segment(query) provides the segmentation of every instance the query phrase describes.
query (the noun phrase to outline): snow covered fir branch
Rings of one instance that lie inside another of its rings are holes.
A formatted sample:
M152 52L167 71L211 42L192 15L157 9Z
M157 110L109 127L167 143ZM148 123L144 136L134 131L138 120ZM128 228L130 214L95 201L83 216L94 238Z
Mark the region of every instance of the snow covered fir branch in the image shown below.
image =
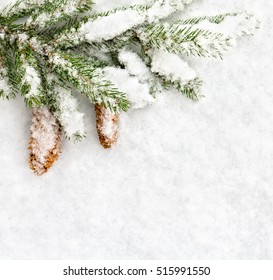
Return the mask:
M96 114L97 130L100 141L104 148L111 148L117 142L120 112L132 109L139 109L152 104L160 92L172 87L186 97L196 101L202 96L201 89L202 81L184 58L191 55L205 57L222 58L228 50L236 45L236 40L243 35L252 35L259 26L259 21L252 15L246 12L234 12L211 16L175 20L169 20L174 13L183 11L194 0L152 0L145 4L123 7L103 12L95 12L93 0L17 0L0 12L0 96L5 99L11 99L20 94L33 113L30 142L30 166L36 174L40 175L46 172L58 157L61 150L62 135L75 141L79 141L86 137L84 114L80 111L78 99L81 94L93 104Z

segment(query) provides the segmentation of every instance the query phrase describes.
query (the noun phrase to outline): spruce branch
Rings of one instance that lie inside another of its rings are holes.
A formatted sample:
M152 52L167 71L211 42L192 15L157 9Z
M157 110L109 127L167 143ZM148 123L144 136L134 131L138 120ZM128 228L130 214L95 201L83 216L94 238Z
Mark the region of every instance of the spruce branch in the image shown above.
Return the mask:
M202 81L198 78L196 73L181 57L176 54L170 53L160 50L150 50L148 53L151 59L151 71L156 74L160 77L160 81L162 85L165 89L169 89L173 87L187 97L197 102L202 96L200 93L200 86L202 85Z
M26 32L32 37L37 37L42 41L46 43L51 41L51 45L55 45L60 47L60 41L56 41L56 37L57 38L62 35L62 33L66 30L72 30L77 29L80 24L85 16L81 15L81 13L77 14L76 12L76 15L64 17L60 20L56 19L56 20L55 24L50 25L50 24L47 25L42 28L32 28L24 30ZM68 46L68 44L63 43L64 46ZM54 40L55 37L55 42Z
M10 90L8 78L6 68L5 69L3 58L1 52L1 47L0 49L0 97L8 100L15 97L14 93ZM1 45L1 41L0 39L0 43Z
M157 93L161 91L158 85L158 78L154 75L153 74L145 61L145 56L144 55L142 56L133 51L132 51L128 48L125 47L120 51L118 55L118 59L121 65L123 65L130 75L137 78L141 84L148 84L150 89L149 91L151 95L155 98Z
M126 98L126 94L120 91L110 82L104 77L102 68L98 66L102 66L101 62L91 60L83 56L70 53L65 53L61 52L57 53L52 52L48 53L49 61L52 67L52 69L61 81L70 83L78 92L87 96L93 104L102 104L117 113L120 109L127 111L129 107L129 103Z
M5 8L4 8L0 14L0 24L3 25L8 26L12 24L14 22L22 18L26 17L30 15L36 10L43 6L47 0L35 1L37 0L17 0L13 3L12 3Z
M5 78L10 88L9 92L9 96L10 98L14 98L17 94L17 93L21 93L22 85L22 81L24 73L24 71L22 67L23 63L21 58L21 54L18 45L18 40L9 38L8 36L5 36L4 39L0 39L0 49L1 63L4 68L5 68L4 73Z
M26 24L28 28L49 28L63 22L67 22L71 20L77 16L83 13L91 10L94 3L90 0L50 0L45 3L46 4L38 9L37 8L33 14L29 18Z
M95 105L98 133L102 146L106 148L110 147L117 141L119 114L120 110L126 111L130 108L135 109L143 108L153 103L158 93L165 89L174 88L187 97L195 101L201 97L200 88L202 82L181 55L189 55L220 58L232 47L240 36L253 34L259 27L259 21L252 15L245 12L224 14L171 21L162 21L178 11L181 11L194 0L151 0L147 5L135 5L110 10L102 13L92 11L93 0L15 0L15 3L8 6L0 14L0 98L13 99L18 93L23 96L28 107L32 108L33 116L30 145L30 166L38 174L43 174L56 160L60 152L62 130L68 139L81 140L86 136L83 115L79 109L77 96L80 94L86 97Z
M186 84L183 84L179 81L175 81L167 80L166 77L162 77L162 78L161 82L163 87L167 90L171 89L169 88L174 88L188 98L194 101L199 101L201 97L203 97L204 96L200 94L200 87L202 86L203 82L200 78L196 78L187 82Z
M101 13L94 14L83 18L77 22L77 26L67 26L55 39L57 44L61 44L66 47L77 46L83 42L94 43L99 43L103 41L107 41L121 35L130 30L132 30L142 25L147 25L165 18L178 11L183 10L186 5L194 0L153 0L149 5L135 5L125 8L125 7ZM118 20L122 17L122 21Z
M140 41L148 48L155 48L167 50L167 51L177 53L198 56L221 58L222 60L224 53L236 44L235 39L244 35L253 35L255 31L259 28L259 21L252 15L244 12L242 13L229 13L212 17L203 17L177 21L172 23L159 23L150 25L139 29L138 34ZM228 18L232 19L233 27L230 32L217 32L211 25L217 24L219 25L224 24ZM206 20L207 24L201 24Z
M174 22L174 23L184 25L194 25L206 20L210 22L211 23L219 24L223 22L227 17L235 17L244 13L241 12L239 13L227 13L214 16L204 16L192 18L186 19L181 19Z
M246 11L242 12L232 13L227 13L214 16L206 16L193 18L182 20L183 19L173 22L174 24L187 25L196 25L206 21L209 23L221 25L223 22L224 24L227 20L228 21L227 25L228 23L235 25L235 30L233 30L234 36L253 35L256 30L260 28L260 21L252 14L248 13Z
M4 68L0 65L0 96L1 98L9 100L10 99L15 98L15 97L12 92L11 93L9 87L8 83L7 74Z
M61 125L64 131L65 135L69 140L80 141L86 137L85 125L83 120L84 114L80 112L79 107L78 101L72 92L71 88L67 87L59 81L53 76L49 75L48 80L49 84L48 85L47 96L49 101L48 106Z
M56 51L55 49L38 41L34 39L30 40L31 47L39 53L41 57L46 57L48 66L50 67L53 72L63 84L67 83L69 84L80 93L88 97L93 104L102 104L106 107L115 112L119 112L120 109L127 111L129 107L129 103L126 98L126 94L122 92L106 79L103 73L103 67L107 66L104 62L97 60L93 60L82 55L71 52Z
M126 93L126 97L130 104L130 108L135 109L143 108L147 106L152 104L155 100L150 93L150 88L147 83L143 84L136 76L132 76L128 71L117 66L110 66L103 69L104 75L109 81L122 91Z
M22 81L23 83L21 91L21 95L24 96L25 101L26 105L32 108L35 107L39 107L44 104L45 96L45 90L43 86L42 79L43 72L41 70L37 55L33 51L29 45L24 45L26 46L21 47L21 53L22 57L23 65L22 64L23 74Z
M118 8L103 12L95 13L97 14L92 15L92 19L94 20L98 18L107 17L118 12L127 11L136 11L143 15L145 18L143 24L149 24L160 20L170 16L171 15L178 11L180 11L184 10L185 6L190 4L194 0L152 0L147 4L135 4L128 7L124 7Z
M122 35L118 36L111 40L103 40L100 42L91 42L87 43L85 42L79 45L80 46L72 47L71 47L67 49L85 51L96 50L101 51L105 53L110 53L117 52L123 48L127 46L137 45L139 41L137 37L134 32L128 31Z
M44 1L36 2L38 1L32 0L17 0L13 2L12 2L3 9L0 14L2 17L6 17L7 18L13 16L14 14L19 15L21 15L24 11L28 10L29 13L34 9L38 7L40 6L38 5L43 5Z
M224 53L234 45L234 38L231 36L213 32L206 30L201 29L195 26L196 25L190 26L177 24L161 23L159 24L151 25L139 31L138 36L142 43L147 48L155 48L164 50L174 53L208 57L222 58Z

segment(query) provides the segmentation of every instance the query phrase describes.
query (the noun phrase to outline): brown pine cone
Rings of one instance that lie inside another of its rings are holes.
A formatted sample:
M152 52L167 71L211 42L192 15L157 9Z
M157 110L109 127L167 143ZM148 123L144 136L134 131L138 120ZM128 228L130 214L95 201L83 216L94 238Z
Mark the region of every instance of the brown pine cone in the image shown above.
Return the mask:
M50 111L46 108L38 108L33 110L33 114L31 130L30 144L29 148L30 152L30 156L29 161L30 167L37 175L41 175L47 172L48 170L58 158L61 151L62 134L60 125L56 119Z
M96 126L99 138L101 144L105 149L110 148L117 142L119 121L119 115L113 113L102 105L97 104L95 107L96 113Z

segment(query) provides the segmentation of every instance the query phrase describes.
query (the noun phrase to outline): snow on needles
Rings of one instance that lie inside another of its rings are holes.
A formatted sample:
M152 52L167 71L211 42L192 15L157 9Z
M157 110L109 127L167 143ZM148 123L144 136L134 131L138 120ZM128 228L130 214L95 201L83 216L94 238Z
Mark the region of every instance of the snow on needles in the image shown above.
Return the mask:
M84 118L83 120L84 114L79 112L77 99L73 97L72 93L67 89L60 86L55 86L56 101L58 104L58 109L54 114L61 124L64 130L65 134L67 138L76 140L85 136L86 132L85 131Z
M45 27L46 24L51 22L57 21L62 17L69 15L72 15L77 9L79 3L82 2L83 5L85 1L79 0L67 0L63 3L67 2L65 6L62 6L58 9L52 14L52 12L46 10L41 13L38 14L38 15L34 13L34 15L28 19L27 23L31 25L36 25L40 27Z
M39 96L40 92L41 84L41 79L36 69L27 63L25 65L25 73L23 81L25 84L29 85L29 90L27 94L25 96L26 99L31 99L32 97Z
M140 24L143 22L143 16L138 12L134 10L127 10L123 11L118 11L105 17L100 17L94 21L90 21L88 22L80 28L79 32L85 35L85 40L92 42L101 41L102 39L109 40Z
M159 1L155 1L155 3L147 10L146 19L148 23L151 23L158 20L165 18L169 16L177 11L182 11L186 5L190 4L193 0L161 0Z
M159 0L154 2L151 6L146 9L136 9L132 7L124 10L119 10L106 16L101 16L93 20L91 20L81 26L78 31L81 37L90 42L98 42L104 40L109 40L124 33L132 28L145 23L151 23L167 17L177 11L184 9L185 4L189 4L193 0Z
M149 105L154 102L154 98L150 95L149 90L149 86L146 84L141 84L137 78L130 75L128 71L126 70L113 67L108 67L104 68L104 77L114 84L118 89L127 94L127 98L131 104L131 108L135 109L139 109Z
M157 73L162 76L166 77L169 80L173 82L175 81L179 81L182 85L184 85L188 82L195 79L197 76L195 71L184 61L177 55L176 54L168 53L162 50L154 50L150 52L150 54L152 61L151 68L152 72Z
M22 1L24 0L19 0L16 2L16 6L14 3L9 4L2 12L1 14L2 16L6 16L10 14L11 13L15 14L16 13L22 10L25 10L31 8L32 5L35 4L40 6L44 4L46 0L28 0Z
M244 12L241 13L235 16L227 16L220 24L216 24L211 22L208 20L201 21L199 24L195 25L195 27L201 29L208 30L212 32L216 32L221 33L225 35L230 35L235 37L239 37L245 35L253 35L255 32L260 26L260 22L254 15Z
M144 83L149 82L153 80L153 77L149 69L145 63L139 56L138 54L126 48L125 48L120 51L118 58L120 62L124 65L130 74L130 75L135 76L138 78L141 83Z
M1 91L6 92L10 90L8 83L8 80L6 76L7 76L6 70L4 68L0 68L0 91L3 90Z

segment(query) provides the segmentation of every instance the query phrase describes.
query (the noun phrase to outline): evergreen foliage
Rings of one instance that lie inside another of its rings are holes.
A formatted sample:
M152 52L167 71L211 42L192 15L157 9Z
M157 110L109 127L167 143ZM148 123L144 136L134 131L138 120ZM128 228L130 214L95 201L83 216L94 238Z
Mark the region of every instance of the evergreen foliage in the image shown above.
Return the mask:
M172 22L162 22L161 20L168 17L174 13L182 10L193 0L152 0L148 5L135 5L98 13L92 10L94 2L90 0L19 0L6 7L0 14L0 96L7 99L13 98L20 93L24 98L26 105L31 108L47 107L59 121L67 137L75 140L79 140L86 136L81 113L78 108L77 93L84 95L94 104L101 105L117 114L122 110L127 112L131 103L127 89L130 85L119 88L119 82L108 73L106 69L123 69L141 85L146 84L153 99L160 89L173 87L190 99L199 100L201 81L197 76L188 77L186 71L194 71L185 63L169 65L166 59L156 68L154 62L162 57L154 55L156 49L166 53L176 54L179 60L183 61L180 55L188 55L222 58L226 51L235 44L237 37L247 34L252 34L259 26L259 22L252 15L245 13L228 13L215 16L184 19ZM227 23L231 22L233 27L232 31L226 32ZM139 93L135 89L135 101ZM146 104L142 95L141 104ZM130 46L134 46L134 52L130 51ZM146 77L140 75L144 70ZM221 27L216 32L216 26Z

